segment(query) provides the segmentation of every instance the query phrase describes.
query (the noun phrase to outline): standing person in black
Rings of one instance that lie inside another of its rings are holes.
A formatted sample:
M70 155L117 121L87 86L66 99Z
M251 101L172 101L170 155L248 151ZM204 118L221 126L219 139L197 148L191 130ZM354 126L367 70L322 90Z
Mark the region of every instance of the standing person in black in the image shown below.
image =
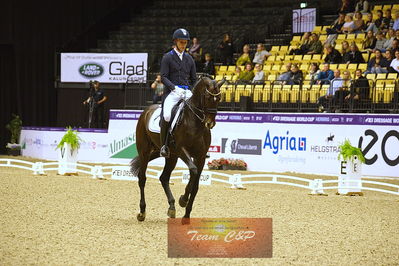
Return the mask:
M169 128L170 126L172 109L177 102L181 99L188 100L192 95L191 89L196 81L196 67L193 58L187 53L185 51L190 38L189 32L182 28L175 30L172 37L175 47L164 55L161 62L161 73L162 81L165 86L163 95L162 112L163 113L161 121L161 143L160 156L168 158L170 154L168 146L168 137L170 133Z
M93 108L93 112L91 114L91 118L88 119L92 121L89 125L90 128L103 128L104 126L104 102L107 101L107 96L105 96L103 91L100 87L99 82L95 80L90 82L90 97L82 103L84 104L88 104Z
M222 64L227 65L232 65L233 63L233 51L234 53L233 44L230 35L227 33L226 32L223 36L223 40L219 43L218 48L220 51L220 59Z
M205 56L205 63L203 65L203 72L210 75L215 75L215 69L212 57L209 53L206 53Z

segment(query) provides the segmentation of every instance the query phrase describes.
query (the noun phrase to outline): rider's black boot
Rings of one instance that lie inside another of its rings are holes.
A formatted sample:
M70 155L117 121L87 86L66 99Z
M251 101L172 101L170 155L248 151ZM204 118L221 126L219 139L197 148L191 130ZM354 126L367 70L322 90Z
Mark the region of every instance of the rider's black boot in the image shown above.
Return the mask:
M169 158L170 154L169 148L168 146L169 130L169 124L171 123L164 121L162 118L160 134L161 142L160 156L167 158Z

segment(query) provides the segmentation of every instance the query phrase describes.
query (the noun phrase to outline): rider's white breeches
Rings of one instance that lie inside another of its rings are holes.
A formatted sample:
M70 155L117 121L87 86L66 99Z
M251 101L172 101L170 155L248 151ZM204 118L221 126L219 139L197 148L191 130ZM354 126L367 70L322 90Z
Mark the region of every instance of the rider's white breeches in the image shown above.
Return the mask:
M178 93L174 91L172 91L166 98L164 102L163 108L163 116L165 121L168 122L170 121L171 117L172 109L180 99L183 99L188 100L192 95L191 91L185 91L185 93L183 94Z

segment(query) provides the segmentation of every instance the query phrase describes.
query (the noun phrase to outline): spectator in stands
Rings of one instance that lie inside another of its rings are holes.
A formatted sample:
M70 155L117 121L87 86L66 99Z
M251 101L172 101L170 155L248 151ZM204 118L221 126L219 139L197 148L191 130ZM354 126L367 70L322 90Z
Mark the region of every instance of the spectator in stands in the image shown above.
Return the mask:
M307 53L305 53L309 55L314 54L321 54L323 49L323 46L320 40L319 41L319 36L315 33L314 33L311 35L312 39L310 43L309 49Z
M291 55L302 55L306 54L309 50L311 39L310 40L311 34L310 32L305 32L301 39L300 45L298 49L291 49L289 53Z
M257 46L257 50L255 54L253 59L253 63L258 64L259 64L263 65L264 61L268 58L267 57L271 55L272 54L267 51L266 52L264 45L262 43L258 43ZM255 67L256 69L256 66Z
M395 59L393 59L390 65L391 68L395 71L397 72L395 73L399 73L399 50L396 50L395 53Z
M251 60L249 52L250 52L250 48L248 44L245 44L243 47L243 52L239 58L237 59L236 64L238 66L246 65L247 63L251 63Z
M301 70L299 68L297 64L292 64L291 67L291 74L289 78L289 79L286 84L291 85L300 85L302 82L303 78L303 74Z
M245 70L241 72L238 78L238 83L242 83L246 84L250 83L253 79L255 75L253 70L251 62L247 62L245 65Z
M341 107L342 109L346 97L350 95L350 93L349 89L351 85L351 78L349 70L344 70L341 82L337 81L339 83L341 83L341 85L336 85L332 84L334 90L334 87L338 89L335 90L333 101L335 109L336 108L335 112L338 112ZM333 82L334 84L334 79Z
M347 64L352 63L364 63L364 59L356 44L357 43L352 42L350 45L350 51L344 54L342 62Z
M389 29L388 32L387 40L384 45L383 47L385 50L390 49L391 49L393 40L394 40L396 36L395 35L395 31L393 29Z
M377 13L377 20L376 18L374 22L377 28L380 29L381 25L383 21L383 12L380 10L378 10Z
M342 4L338 11L338 13L349 13L353 12L355 8L354 9L354 5L351 0L342 0Z
M365 73L366 74L373 73L371 74L388 73L388 69L389 65L388 61L383 57L381 51L378 49L376 49L374 53L375 53L375 56L369 60L367 70Z
M395 19L393 25L393 30L398 31L399 29L399 10L396 10L395 15Z
M360 101L364 101L370 99L369 97L370 93L370 89L368 79L362 75L362 71L361 69L357 69L355 73L356 78L357 79L353 80L350 93L345 97L346 102L347 101L351 100Z
M322 112L329 107L336 91L343 85L343 81L341 77L340 76L340 71L341 70L337 69L333 72L333 79L331 79L330 87L329 88L326 95L321 96L318 100L319 108L319 112ZM326 65L327 64L323 65L326 66Z
M386 43L386 40L383 33L380 31L378 31L376 35L376 43L374 49L374 53L377 49L380 50L381 52L385 52L384 44Z
M362 49L367 51L370 52L374 49L376 45L376 41L377 41L373 33L374 32L370 30L369 32L368 30L366 37L362 42Z
M344 25L345 21L345 15L344 13L340 13L338 18L337 19L331 26L331 28L327 28L326 31L328 36L325 42L325 44L329 44L333 45L336 39L338 34L342 33L342 26Z
M324 63L323 68L323 70L319 72L316 83L319 84L330 84L330 82L334 77L334 73L331 69L330 71L330 67L328 63Z
M219 43L218 48L220 51L221 63L225 65L232 65L233 63L233 51L234 53L233 43L229 34L227 33L226 32L223 36L223 40Z
M363 16L361 12L355 12L354 18L355 16L354 23L355 27L353 32L356 33L362 33L365 27L365 22L364 24Z
M234 81L238 80L238 78L240 75L242 71L242 70L240 66L236 66L235 68L235 72L232 79Z
M343 41L341 44L342 46L341 51L341 55L343 55L348 52L350 51L349 43L347 41Z
M337 64L341 63L342 59L342 57L340 53L330 44L325 44L325 53L326 51L325 63L333 64Z
M370 13L368 14L367 15L367 21L365 25L365 29L364 32L366 32L366 33L371 30L372 30L374 34L378 32L378 28L374 22L373 19L373 15L374 14Z
M395 39L398 40L399 40L399 30L395 31ZM392 28L392 30L393 30L393 29Z
M389 29L393 27L394 21L391 15L391 11L392 10L388 9L386 10L385 11L385 15L382 20L382 24L380 26L380 30L387 32L388 30Z
M282 84L286 84L289 80L292 74L291 72L291 68L292 64L290 63L288 63L284 66L286 67L286 71L282 73L278 76L277 81Z
M388 65L390 65L393 59L394 59L394 55L391 50L386 50L385 54L384 55L384 56L386 60ZM388 67L388 72L390 72L389 69Z
M211 54L207 53L205 55L205 62L203 66L203 72L210 75L215 75L215 69L213 60Z
M391 50L394 55L395 53L396 52L394 51L399 50L399 41L398 39L394 39L392 42L391 49L389 50Z
M197 38L195 36L192 40L192 44L188 50L188 52L193 58L196 62L201 62L202 50L201 46Z
M362 14L369 13L370 13L370 9L369 2L366 0L358 0L355 7L355 12L361 12Z
M262 65L260 64L256 64L255 67L255 75L252 81L252 83L257 84L263 84L265 79L265 74L263 70L262 69Z
M342 31L342 33L349 34L347 33L352 33L355 29L355 23L354 23L352 15L347 14L345 17L345 22L341 29Z
M310 83L311 85L316 84L318 75L320 72L319 65L316 63L314 62L310 64L310 68L309 73L307 79L308 80L310 80Z
M164 85L161 80L161 76L162 75L158 74L155 80L151 85L151 87L154 91L153 102L153 104L155 104L163 100L162 99L164 89Z

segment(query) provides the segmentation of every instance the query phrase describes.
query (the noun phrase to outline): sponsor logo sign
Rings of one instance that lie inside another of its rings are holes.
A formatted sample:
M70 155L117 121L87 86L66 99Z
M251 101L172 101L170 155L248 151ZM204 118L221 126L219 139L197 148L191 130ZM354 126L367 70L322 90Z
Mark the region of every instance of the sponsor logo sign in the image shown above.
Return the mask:
M240 154L257 155L261 155L262 153L262 140L258 139L244 139L238 138L236 139L222 138L222 147L221 152L223 153Z
M274 135L269 131L271 130L267 130L265 137L263 148L263 149L267 150L271 150L273 154L277 154L281 151L306 151L306 144L307 138L305 137L299 136L301 137L291 135L288 129L284 135Z
M116 166L112 167L112 174L111 178L115 180L120 180L137 181L138 179L136 175L135 177L131 171L130 172L130 167L128 166Z
M199 182L200 185L211 185L211 173L207 171L202 171ZM182 177L182 183L187 184L188 184L190 176L190 175L189 171L184 171Z
M135 133L131 133L120 138L114 138L109 145L109 150L110 158L116 158L131 159L137 156L137 151L136 144Z
M221 151L221 147L219 146L212 145L210 146L208 151L211 152L215 152L219 153Z
M191 218L190 223L186 225L181 225L185 218L172 219L168 218L168 258L206 257L211 258L268 258L272 257L272 218Z

